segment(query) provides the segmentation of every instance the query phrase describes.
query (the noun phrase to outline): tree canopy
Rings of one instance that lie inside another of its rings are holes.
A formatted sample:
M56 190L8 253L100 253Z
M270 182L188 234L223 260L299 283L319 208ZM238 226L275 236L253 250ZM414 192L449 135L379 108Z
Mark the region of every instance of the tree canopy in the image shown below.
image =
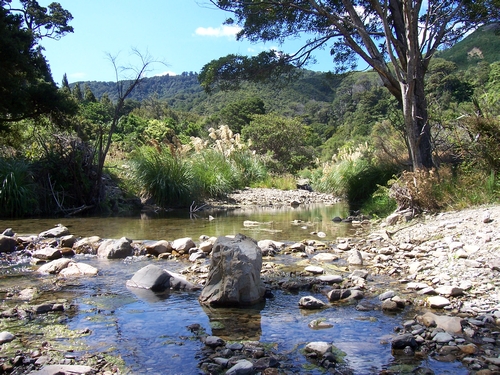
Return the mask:
M67 97L60 92L53 80L48 63L42 53L42 48L37 45L40 39L44 37L59 37L73 30L67 23L72 18L70 13L62 9L58 3L52 3L48 9L39 6L37 1L22 0L23 9L14 9L10 7L10 1L0 0L0 69L2 73L0 77L0 123L11 122L52 112L73 110L74 109Z
M252 74L247 74L249 66L252 71L272 71L271 66L283 67L287 65L302 66L314 59L315 50L326 47L330 49L333 61L340 69L355 68L358 58L362 59L377 72L384 85L400 104L403 113L409 156L414 169L433 166L430 130L424 88L424 79L430 60L441 46L451 45L468 32L484 23L498 21L500 0L459 1L455 0L367 0L363 1L335 0L297 0L293 1L271 0L210 0L213 4L234 14L235 18L228 18L226 24L236 23L242 27L236 38L254 41L275 41L280 43L290 38L306 35L308 39L300 49L293 54L274 52L275 58L262 59L262 54L247 61L235 55L213 61L203 67L200 77L203 86L208 90L218 86L226 89L230 80L252 79ZM267 67L258 69L263 61Z

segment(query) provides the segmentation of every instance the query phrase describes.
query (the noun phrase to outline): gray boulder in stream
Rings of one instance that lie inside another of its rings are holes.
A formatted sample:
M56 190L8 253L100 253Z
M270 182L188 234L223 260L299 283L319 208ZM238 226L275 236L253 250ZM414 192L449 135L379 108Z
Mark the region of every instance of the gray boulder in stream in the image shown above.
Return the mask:
M199 300L201 303L216 306L240 306L251 305L262 301L265 293L265 286L260 278L260 274L262 265L262 251L254 240L238 233L234 238L224 237L219 237L214 244L210 264L208 279L200 295Z
M178 289L187 290L193 290L200 289L199 286L188 281L180 275L172 272L169 272L155 265L150 264L142 268L135 273L132 279L128 280L126 285L129 287L144 289L148 289L155 292L161 292L169 289L180 290Z

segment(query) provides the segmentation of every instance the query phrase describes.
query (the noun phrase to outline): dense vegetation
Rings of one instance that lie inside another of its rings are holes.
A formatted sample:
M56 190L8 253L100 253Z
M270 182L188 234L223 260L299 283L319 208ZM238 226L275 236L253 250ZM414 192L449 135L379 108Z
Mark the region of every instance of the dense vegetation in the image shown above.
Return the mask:
M346 197L352 206L373 214L384 215L395 209L432 210L498 201L500 189L500 96L500 37L492 26L479 30L451 49L442 52L431 62L425 83L432 138L433 169L414 171L405 138L404 122L396 100L384 88L378 75L371 71L337 74L295 70L293 80L278 79L272 82L241 83L239 90L231 92L218 91L208 94L201 87L197 73L147 78L121 82L79 82L70 85L65 76L59 88L50 80L46 81L61 105L39 113L24 108L22 118L14 119L14 112L4 109L0 140L0 216L8 217L89 212L129 212L136 196L160 207L187 207L245 186L267 186L282 187L294 177L308 177L314 189ZM4 11L3 20L21 22ZM126 89L134 82L139 84L125 96ZM99 172L99 161L104 160L104 175ZM39 49L33 56L43 59ZM109 152L104 148L109 138Z

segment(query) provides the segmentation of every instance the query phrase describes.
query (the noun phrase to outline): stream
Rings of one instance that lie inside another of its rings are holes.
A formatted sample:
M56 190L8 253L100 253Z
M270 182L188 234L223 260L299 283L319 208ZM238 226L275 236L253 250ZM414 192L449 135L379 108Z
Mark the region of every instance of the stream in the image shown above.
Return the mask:
M378 309L370 311L357 311L354 304L330 305L323 310L303 310L298 308L298 300L308 294L325 301L323 294L307 291L294 293L278 290L273 291L274 297L259 305L247 309L209 308L198 303L199 292L173 292L158 294L149 291L128 289L124 284L136 271L152 262L170 271L178 272L191 264L186 261L139 258L120 260L105 260L79 255L75 259L99 268L98 277L69 280L64 286L49 293L44 298L71 300L77 311L67 316L64 322L72 330L88 330L92 333L82 338L83 345L72 352L76 356L91 352L105 352L122 358L131 374L199 374L198 361L203 344L187 327L198 323L204 332L218 336L227 341L253 340L264 343L280 354L286 353L286 360L281 366L291 373L323 374L326 370L316 367L308 361L302 350L307 343L314 341L328 341L344 354L344 360L354 374L378 374L386 370L393 374L411 374L419 366L431 369L436 374L464 375L468 373L460 362L440 362L430 357L425 358L393 356L390 343L395 328L417 313L409 307L399 314L387 314ZM341 204L333 206L318 205L309 207L273 209L269 208L209 211L202 211L192 215L185 211L127 217L51 219L0 221L0 230L11 226L17 234L36 234L59 223L68 227L72 233L80 237L96 235L106 238L118 238L125 236L134 240L172 240L183 237L191 237L197 242L200 235L216 236L242 233L257 240L266 239L289 242L312 238L323 241L334 241L338 237L351 236L359 229L350 224L331 222L334 216L347 216L347 206ZM27 264L21 264L14 267L1 267L0 272L1 292L34 286L51 291L50 285L57 283L54 276L37 276ZM395 287L389 279L377 278L370 282L370 286L382 290ZM330 324L332 328L316 329L308 327L312 320L319 320ZM242 224L246 219L264 224L248 227ZM379 304L376 297L367 296L366 303ZM287 262L286 257L276 257L272 262ZM318 238L317 232L325 232L325 238Z

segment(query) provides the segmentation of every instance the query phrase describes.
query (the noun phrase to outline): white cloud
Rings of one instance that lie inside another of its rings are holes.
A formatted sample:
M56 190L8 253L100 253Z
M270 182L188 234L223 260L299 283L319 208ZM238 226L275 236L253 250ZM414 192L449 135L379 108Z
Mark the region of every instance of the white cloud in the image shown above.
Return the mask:
M232 37L236 35L242 29L238 26L234 25L223 25L216 28L210 27L198 27L195 31L196 35L214 37Z

